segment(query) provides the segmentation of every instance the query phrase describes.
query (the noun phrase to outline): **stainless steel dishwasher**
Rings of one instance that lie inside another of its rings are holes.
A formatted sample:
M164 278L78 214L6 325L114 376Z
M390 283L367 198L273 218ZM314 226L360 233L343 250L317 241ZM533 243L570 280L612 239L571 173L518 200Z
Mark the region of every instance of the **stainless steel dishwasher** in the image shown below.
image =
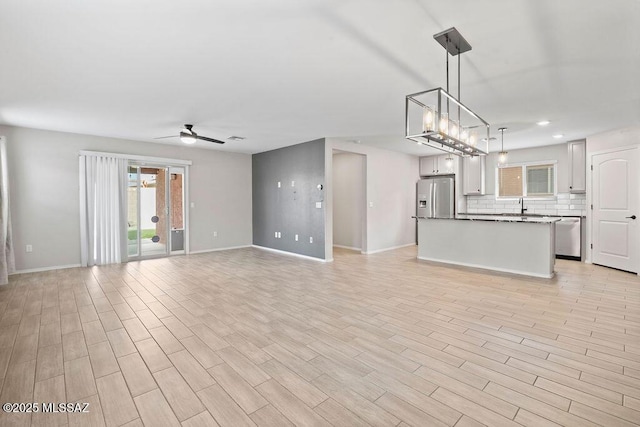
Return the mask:
M581 260L581 218L566 217L555 223L556 239L556 257L560 258L576 260Z

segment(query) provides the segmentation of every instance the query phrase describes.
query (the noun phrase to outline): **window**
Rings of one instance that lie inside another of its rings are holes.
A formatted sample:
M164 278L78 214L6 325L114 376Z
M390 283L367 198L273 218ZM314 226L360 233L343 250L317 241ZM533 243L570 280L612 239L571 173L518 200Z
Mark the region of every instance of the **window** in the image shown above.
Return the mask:
M556 162L546 162L544 163L535 163L512 165L498 167L496 175L498 194L498 198L530 197L545 198L554 197L556 194Z

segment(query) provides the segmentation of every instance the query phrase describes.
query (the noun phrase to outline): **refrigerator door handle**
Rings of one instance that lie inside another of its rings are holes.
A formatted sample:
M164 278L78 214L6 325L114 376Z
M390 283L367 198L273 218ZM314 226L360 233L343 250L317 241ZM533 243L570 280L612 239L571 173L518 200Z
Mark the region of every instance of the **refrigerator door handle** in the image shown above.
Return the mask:
M433 218L436 218L437 214L437 207L436 203L437 197L436 199L437 191L437 183L434 182L433 185L433 209L434 213Z
M433 186L433 182L430 182L429 185L429 211L428 216L430 219L433 215L433 202L432 204L433 198L433 192L434 194Z

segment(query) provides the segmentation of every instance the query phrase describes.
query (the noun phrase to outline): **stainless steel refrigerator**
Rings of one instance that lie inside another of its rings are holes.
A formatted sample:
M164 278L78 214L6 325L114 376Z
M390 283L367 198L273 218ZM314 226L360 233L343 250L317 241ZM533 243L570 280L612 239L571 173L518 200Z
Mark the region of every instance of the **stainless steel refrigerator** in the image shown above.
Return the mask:
M454 207L455 194L454 189L454 176L443 176L441 177L431 177L419 180L417 184L417 217L436 218L454 218Z

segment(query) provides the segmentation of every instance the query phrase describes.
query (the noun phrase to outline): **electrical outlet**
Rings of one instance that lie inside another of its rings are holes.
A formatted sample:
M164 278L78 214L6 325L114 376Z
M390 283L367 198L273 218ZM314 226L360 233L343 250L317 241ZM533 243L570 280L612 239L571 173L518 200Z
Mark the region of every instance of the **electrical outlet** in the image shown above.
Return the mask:
M321 209L322 207L322 202L316 202L315 205L316 208Z
M281 238L281 232L278 232L278 238Z
M298 234L295 234L295 241L298 241L299 239L299 238Z
M32 245L28 244L28 246L27 244L25 250L28 254L29 253L33 252L33 248Z
M310 243L313 243L313 237L310 237L309 239Z
M278 238L278 232L277 231L273 234L275 234L275 238Z
M295 187L295 181L291 181L291 187Z
M218 237L218 232L216 231L213 232L213 237L216 238Z
M373 208L374 207L374 203L373 202L369 202L369 208Z
M281 183L279 180L277 184L278 188L281 188Z

